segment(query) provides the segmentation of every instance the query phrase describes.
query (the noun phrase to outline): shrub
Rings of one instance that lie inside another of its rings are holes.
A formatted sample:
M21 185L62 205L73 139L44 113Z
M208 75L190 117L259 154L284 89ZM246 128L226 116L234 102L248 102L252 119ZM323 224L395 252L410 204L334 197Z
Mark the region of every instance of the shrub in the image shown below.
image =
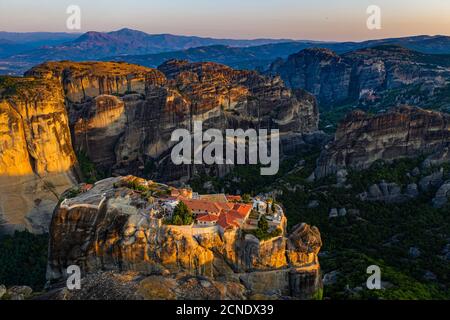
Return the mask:
M260 229L263 233L267 233L269 228L269 225L266 217L263 215L258 222L258 229Z
M242 201L245 203L249 203L251 202L251 198L249 194L244 194L242 197Z
M18 285L26 285L31 287L35 290L42 290L45 284L45 278L47 258L48 235L35 235L25 231L20 232L16 231L13 235L7 235L0 238L0 283L7 286Z
M193 216L192 212L187 206L184 202L180 201L175 208L173 214L171 224L178 225L189 225L193 223Z

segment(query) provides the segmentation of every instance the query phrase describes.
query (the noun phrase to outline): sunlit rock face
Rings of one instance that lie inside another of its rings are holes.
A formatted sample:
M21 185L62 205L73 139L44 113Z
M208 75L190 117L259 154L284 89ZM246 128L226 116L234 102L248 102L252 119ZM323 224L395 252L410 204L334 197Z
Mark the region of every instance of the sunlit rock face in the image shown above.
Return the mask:
M0 208L1 232L11 232L17 229L27 229L34 232L47 232L52 210L59 200L58 195L76 182L76 176L74 170L76 166L76 158L72 146L69 123L65 109L63 91L61 85L58 81L27 78L18 78L2 77L0 81Z
M216 63L191 63L173 60L161 65L158 70L122 63L103 62L83 63L60 62L42 64L30 70L26 74L60 81L64 89L75 151L87 154L94 163L108 173L132 174L148 174L149 167L160 180L172 180L187 179L198 170L204 170L206 167L174 166L170 159L170 151L175 143L169 140L174 129L192 129L194 121L203 121L203 129L214 128L221 130L231 128L280 129L283 151L287 152L300 147L305 143L304 136L317 132L318 122L318 109L314 97L303 91L288 89L280 78L262 76L252 71L239 71ZM227 169L212 166L210 174L217 175L223 174Z
M396 159L407 157L416 157L421 154L425 155L442 152L450 143L450 116L444 113L429 111L414 107L403 106L386 113L374 116L368 115L361 111L356 111L348 115L338 128L334 141L327 146L318 160L316 172L316 177L321 177L335 173L342 168L365 169L378 160L390 161Z
M74 62L67 61L63 62L49 62L36 66L25 73L26 76L44 79L57 79L62 83L66 98L72 102L81 102L99 95L106 94L124 94L132 91L140 93L144 93L145 89L145 80L150 70L144 67L123 63L105 62L107 63L87 62Z
M255 294L287 296L310 298L321 288L319 263L317 255L322 245L319 230L304 224L295 227L291 236L282 235L262 242L239 229L220 231L216 228L192 228L188 226L174 226L166 225L157 218L151 216L146 208L146 199L138 192L122 186L123 176L98 181L93 188L87 192L61 203L55 211L51 226L47 279L52 282L60 280L66 276L64 270L70 265L74 264L80 266L84 274L102 270L117 272L131 271L170 277L182 274L205 277L230 283L243 284L251 296Z
M317 131L318 113L316 102L312 96L300 90L292 91L277 77L264 77L255 72L234 70L222 65L211 63L190 63L183 61L169 61L157 70L124 63L106 62L45 62L29 70L23 78L1 77L0 82L0 124L1 140L0 170L1 188L5 190L0 196L0 217L2 229L27 228L35 232L43 232L47 230L48 221L62 191L73 185L77 178L76 153L86 155L104 174L148 174L166 181L185 180L202 170L212 175L223 175L231 168L227 166L175 166L170 159L170 151L175 143L169 140L174 129L184 128L190 130L194 121L201 120L204 124L204 129L253 128L280 129L283 151L295 150L305 144L304 137Z

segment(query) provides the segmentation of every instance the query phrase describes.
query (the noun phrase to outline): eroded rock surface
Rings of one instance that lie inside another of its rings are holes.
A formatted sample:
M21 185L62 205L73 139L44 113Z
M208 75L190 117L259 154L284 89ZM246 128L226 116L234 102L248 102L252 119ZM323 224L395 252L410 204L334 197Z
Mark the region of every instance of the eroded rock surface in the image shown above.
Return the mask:
M77 160L73 150L68 120L64 102L64 96L61 84L57 81L28 78L22 78L0 77L0 221L1 219L0 232L8 233L25 228L33 232L39 233L48 231L51 214L59 199L59 195L65 190L76 183L77 176L76 172Z
M234 283L236 289L239 283L243 284L248 295L259 294L266 295L291 296L299 298L312 297L321 288L320 271L317 255L322 243L318 229L304 224L297 226L289 237L281 236L264 241L259 240L253 236L247 235L240 229L232 229L223 231L213 228L165 225L162 220L149 215L146 209L146 201L139 192L120 185L121 176L100 181L89 191L62 203L55 212L51 226L51 235L47 273L48 281L55 282L65 278L65 271L68 265L79 265L84 275L106 269L113 272L134 271L144 274L163 275L170 278L151 281L175 281L172 276L182 274L205 277L211 281L224 281Z
M329 107L333 105L350 101L365 103L370 103L379 99L389 90L404 88L410 89L403 92L399 91L393 98L396 103L404 99L403 103L422 103L420 95L433 95L436 89L446 87L450 73L447 63L440 64L434 57L398 46L391 44L357 50L349 53L338 55L331 50L318 48L306 49L290 56L284 61L278 61L271 66L270 73L279 74L288 85L293 88L302 88L315 95L323 107Z
M378 160L390 161L396 159L408 157L416 157L422 154L431 154L442 150L447 147L450 142L450 116L444 113L429 111L414 107L403 106L386 113L374 116L370 116L361 111L355 111L347 116L345 120L339 125L334 141L329 144L322 153L318 160L315 175L316 179L336 172L340 169L348 168L357 169L365 169Z
M175 143L169 140L174 129L191 129L194 121L201 120L204 124L204 130L215 128L222 130L229 128L275 128L280 130L284 151L294 150L313 140L318 124L318 113L316 99L302 90L292 90L286 87L280 78L262 76L255 72L234 70L222 65L211 63L190 63L183 61L166 62L159 70L118 62L64 62L46 62L29 70L23 78L0 77L0 232L11 232L16 229L27 229L33 232L46 232L51 215L61 193L76 183L80 175L77 165L76 153L94 163L98 170L108 176L115 174L129 174L152 175L160 180L171 181L186 180L198 171L206 171L211 175L222 175L231 169L227 166L175 166L170 159L170 151Z
M229 128L256 128L279 129L284 151L294 150L305 143L305 135L316 132L318 125L318 110L315 98L304 91L288 89L280 78L261 76L257 72L235 70L223 65L212 63L189 63L185 61L172 60L160 66L158 70L121 63L46 63L29 70L26 75L54 79L62 83L66 97L75 150L86 154L98 167L110 173L142 175L151 171L158 179L167 181L187 178L205 167L174 166L168 157L171 149L175 143L169 140L174 129L186 129L192 131L194 121L203 121L203 130L214 128L221 130ZM223 166L213 166L211 174L220 175L225 172Z

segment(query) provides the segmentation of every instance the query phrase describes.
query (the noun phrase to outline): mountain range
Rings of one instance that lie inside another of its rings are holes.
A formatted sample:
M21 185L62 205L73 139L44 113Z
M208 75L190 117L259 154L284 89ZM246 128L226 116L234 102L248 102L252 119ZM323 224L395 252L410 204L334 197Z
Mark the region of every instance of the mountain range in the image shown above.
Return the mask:
M151 34L126 28L110 32L100 32L90 31L83 34L57 33L25 33L21 34L4 32L0 32L0 58L4 59L0 64L0 70L3 66L12 66L1 73L21 73L36 63L52 60L95 60L110 56L128 54L146 54L188 49L194 47L216 45L220 44L236 47L261 45L271 43L282 43L293 41L288 39L265 39L243 40L205 38L193 36L185 36L166 34ZM23 62L27 63L27 67L19 67Z
M450 53L447 36L423 36L346 43L279 40L240 41L154 35L126 29L110 33L90 33L56 37L51 45L47 34L10 36L1 40L4 50L19 50L22 44L33 48L3 59L3 66L17 73L38 60L79 59L116 61L48 61L34 66L21 76L0 76L0 243L0 299L124 299L141 298L182 299L284 299L299 298L354 299L450 299L450 219ZM260 176L260 167L240 165L175 165L171 160L171 133L180 128L189 130L197 120L203 121L203 129L278 129L280 138L280 169L275 176ZM173 186L212 198L242 195L241 199L269 199L273 206L264 208L263 217L250 213L248 225L257 229L220 230L222 223L193 231L188 224L175 225L175 219L162 219L148 206L178 196ZM66 264L83 268L82 291L69 292L57 287L63 281ZM383 290L366 290L366 269L373 264L383 269ZM283 229L268 232L266 223L274 225L273 204L281 206L286 215L279 220Z
M368 47L389 44L394 44L425 53L439 54L450 53L450 37L444 36L418 36L372 40L361 42L323 42L307 40L277 39L258 39L250 40L220 39L164 34L150 34L140 31L125 28L110 32L99 32L91 31L83 34L69 33L18 33L0 32L0 74L20 75L34 65L47 61L67 60L82 61L89 60L112 61L125 61L131 63L136 63L149 67L155 67L170 59L187 59L194 62L207 61L222 63L238 68L264 70L277 58L286 58L290 55L304 49L314 47L326 48L339 53L344 53Z
M74 40L82 34L78 33L52 32L24 32L26 33L12 32L0 31L0 58L6 57L25 52L44 46L55 46Z
M235 68L247 69L266 70L273 61L280 58L284 59L290 55L309 48L322 48L329 49L339 54L342 54L365 48L383 45L396 45L420 52L430 54L443 54L450 53L450 37L444 36L412 36L414 37L394 38L375 40L370 40L362 42L327 42L305 41L294 41L278 43L272 43L261 45L245 47L236 47L224 45L220 45L199 47L176 51L142 55L124 55L112 57L107 57L106 60L121 61L143 65L149 67L155 67L170 59L186 59L194 62L209 61L226 64Z

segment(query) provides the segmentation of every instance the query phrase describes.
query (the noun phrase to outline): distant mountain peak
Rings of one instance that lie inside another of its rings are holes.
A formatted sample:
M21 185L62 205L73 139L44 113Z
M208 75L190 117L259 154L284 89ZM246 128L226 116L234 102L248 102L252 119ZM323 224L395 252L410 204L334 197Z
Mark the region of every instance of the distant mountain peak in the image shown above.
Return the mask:
M118 30L114 31L111 32L121 33L126 32L143 32L138 30L137 30L125 27Z
M150 36L150 35L142 31L136 30L129 28L123 28L116 31L112 31L107 33L111 35L130 36Z
M88 31L73 41L76 42L92 41L105 40L109 40L109 37L105 33L93 31Z

